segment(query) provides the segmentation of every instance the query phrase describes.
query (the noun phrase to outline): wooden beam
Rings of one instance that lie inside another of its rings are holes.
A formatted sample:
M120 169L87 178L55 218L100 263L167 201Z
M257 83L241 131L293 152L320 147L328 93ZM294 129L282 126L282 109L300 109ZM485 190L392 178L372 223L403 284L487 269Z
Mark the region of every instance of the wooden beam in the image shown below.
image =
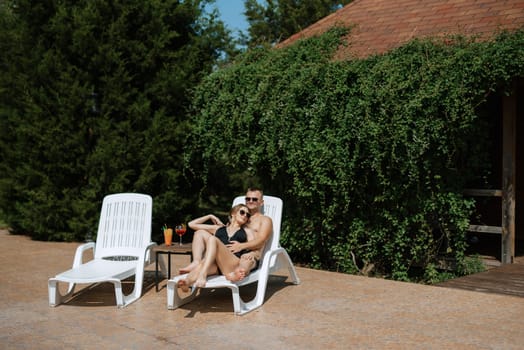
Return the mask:
M502 190L498 189L464 189L463 194L468 196L489 197L502 197Z
M477 225L476 225L470 225L467 231L474 232L490 233L495 234L502 234L502 227L498 226Z
M515 252L515 194L516 172L516 93L515 88L510 96L504 96L502 100L503 107L502 116L503 141L502 156L502 224L501 247L501 260L502 264L506 264L513 263Z

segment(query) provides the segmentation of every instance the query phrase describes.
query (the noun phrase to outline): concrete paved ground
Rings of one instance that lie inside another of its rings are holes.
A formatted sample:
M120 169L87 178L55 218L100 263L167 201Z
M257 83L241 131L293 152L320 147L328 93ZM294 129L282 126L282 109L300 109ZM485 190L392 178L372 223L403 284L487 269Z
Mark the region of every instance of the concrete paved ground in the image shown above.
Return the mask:
M300 268L296 269L303 283L297 286L289 284L282 275L271 277L264 307L244 316L234 316L229 289L205 293L200 298L178 310L166 310L166 289L155 292L153 281L154 266L149 266L146 276L146 289L141 299L124 309L118 309L115 305L112 284L103 284L82 292L71 303L53 308L48 307L47 278L70 268L77 243L52 243L31 241L27 237L8 235L4 229L0 234L0 349L161 349L165 348L188 349L459 349L524 349L524 298L397 282ZM188 256L177 256L173 263L178 267L187 261ZM244 295L253 295L253 287L243 289Z

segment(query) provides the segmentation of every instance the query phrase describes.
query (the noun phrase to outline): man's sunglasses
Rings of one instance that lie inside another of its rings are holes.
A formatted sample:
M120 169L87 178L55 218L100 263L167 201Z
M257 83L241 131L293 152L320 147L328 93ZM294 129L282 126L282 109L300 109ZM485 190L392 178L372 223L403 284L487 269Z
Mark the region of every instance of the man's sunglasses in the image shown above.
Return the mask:
M251 216L252 215L248 212L242 209L240 209L239 212L241 216L245 216L243 215L247 216L248 220Z
M245 197L245 201L247 202L251 201L254 202L258 202L258 198L254 197Z

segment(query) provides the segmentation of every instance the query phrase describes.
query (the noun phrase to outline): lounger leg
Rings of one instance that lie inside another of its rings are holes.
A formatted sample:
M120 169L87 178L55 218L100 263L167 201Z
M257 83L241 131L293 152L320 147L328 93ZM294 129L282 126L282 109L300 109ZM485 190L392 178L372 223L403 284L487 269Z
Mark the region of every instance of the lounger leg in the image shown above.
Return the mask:
M134 287L131 293L127 295L124 295L122 287L122 283L120 279L112 279L108 281L113 283L115 291L115 295L117 307L122 308L127 306L140 298L142 290L143 274L142 270L138 270L135 275Z
M235 285L236 286L230 286L229 289L231 290L232 294L233 303L234 309L234 313L238 315L242 314L245 308L245 304L241 298L240 299L239 287Z
M132 292L128 295L124 296L121 289L121 283L119 280L119 286L120 292L123 298L123 305L118 307L125 307L137 300L139 299L142 293L143 282L144 270L143 266L139 266L135 275L134 287ZM116 292L116 285L115 287L115 294Z
M301 283L299 278L296 272L296 270L287 252L285 250L282 254L282 260L284 260L288 268L288 272L293 284L297 285Z
M53 307L57 306L61 301L61 296L58 290L57 281L49 279L48 283L49 303L50 306Z
M63 302L63 300L73 294L75 286L75 283L69 283L68 291L65 295L61 295L59 289L58 283L59 281L53 278L52 278L48 280L49 306L54 307L58 305Z
M115 292L116 303L119 308L121 308L125 306L124 303L124 298L122 290L122 288L120 280L112 280L111 282L114 284Z
M160 272L161 272L163 277L167 277L168 275L168 270L165 263L164 259L157 253L158 254L156 254L158 263Z

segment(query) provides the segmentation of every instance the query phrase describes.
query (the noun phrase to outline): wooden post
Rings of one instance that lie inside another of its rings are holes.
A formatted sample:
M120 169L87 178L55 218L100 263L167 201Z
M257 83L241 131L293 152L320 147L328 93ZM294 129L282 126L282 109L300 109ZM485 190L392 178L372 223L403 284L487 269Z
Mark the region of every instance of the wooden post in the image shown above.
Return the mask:
M512 96L504 96L502 101L503 107L502 115L503 121L503 133L502 137L503 146L502 151L503 155L502 164L502 226L501 249L501 264L513 263L515 252L515 209L516 157L516 92L514 88Z

